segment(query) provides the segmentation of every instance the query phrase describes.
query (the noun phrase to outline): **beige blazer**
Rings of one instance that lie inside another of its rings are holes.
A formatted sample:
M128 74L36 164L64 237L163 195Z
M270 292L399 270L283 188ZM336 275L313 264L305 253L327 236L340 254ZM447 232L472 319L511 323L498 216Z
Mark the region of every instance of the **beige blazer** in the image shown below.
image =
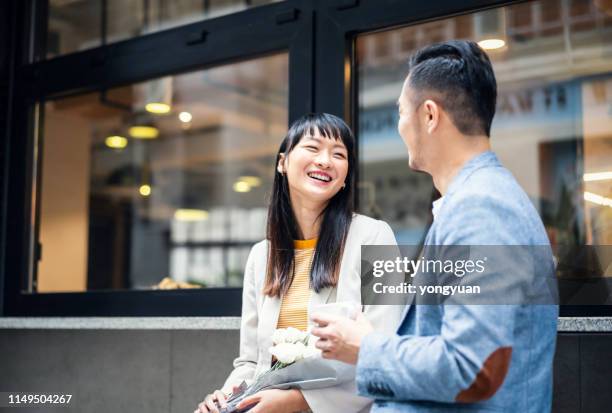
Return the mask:
M244 276L239 356L233 361L234 368L222 388L226 394L243 380L249 381L269 368L272 357L268 349L272 346L271 337L277 325L281 301L279 298L265 296L262 292L266 272L268 243L265 239L253 246L248 258ZM337 287L324 289L318 293L311 294L309 309L318 304L346 301L361 302L361 281L360 276L361 254L361 245L396 245L394 234L387 223L361 215L355 214L350 226L342 259ZM303 390L302 392L313 413L353 413L369 411L372 400L357 395L354 380L332 387L313 390ZM403 306L365 306L364 313L377 329L391 334L395 333L401 318ZM354 367L346 365L351 368L354 376Z

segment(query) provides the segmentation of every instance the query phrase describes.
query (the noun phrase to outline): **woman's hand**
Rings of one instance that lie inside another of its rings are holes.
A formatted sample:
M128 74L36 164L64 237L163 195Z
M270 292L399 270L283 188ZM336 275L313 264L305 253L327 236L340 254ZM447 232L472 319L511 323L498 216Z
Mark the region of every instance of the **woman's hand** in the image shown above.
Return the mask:
M265 390L257 393L244 399L237 407L241 409L253 404L256 406L248 412L251 413L292 413L307 410L309 407L301 392L295 389L289 390L283 390L274 389L270 390Z
M227 397L222 391L216 390L211 394L207 395L203 401L198 405L198 409L195 410L194 413L219 413L219 407L222 408L227 405L226 401Z

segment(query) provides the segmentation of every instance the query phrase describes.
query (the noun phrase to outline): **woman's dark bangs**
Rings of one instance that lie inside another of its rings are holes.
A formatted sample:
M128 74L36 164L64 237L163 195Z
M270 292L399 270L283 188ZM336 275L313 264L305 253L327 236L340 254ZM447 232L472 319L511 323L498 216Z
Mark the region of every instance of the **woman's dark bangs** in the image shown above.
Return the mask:
M324 117L315 117L310 124L309 132L312 136L318 131L320 135L326 138L335 140L342 139L342 135L340 130L337 124L331 120Z
M288 150L290 152L299 142L303 136L308 135L314 136L317 132L325 138L337 140L341 140L349 150L354 146L352 134L345 126L329 115L325 114L310 114L301 118L294 123L290 129L288 135L290 143Z

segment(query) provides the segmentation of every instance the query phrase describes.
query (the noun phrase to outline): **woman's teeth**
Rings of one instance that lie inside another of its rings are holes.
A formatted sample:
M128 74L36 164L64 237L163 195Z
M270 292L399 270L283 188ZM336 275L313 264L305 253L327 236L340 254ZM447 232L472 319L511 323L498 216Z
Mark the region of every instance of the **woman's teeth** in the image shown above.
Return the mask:
M331 177L329 177L329 176L316 173L309 173L308 176L314 179L316 179L322 181L327 182L331 181Z

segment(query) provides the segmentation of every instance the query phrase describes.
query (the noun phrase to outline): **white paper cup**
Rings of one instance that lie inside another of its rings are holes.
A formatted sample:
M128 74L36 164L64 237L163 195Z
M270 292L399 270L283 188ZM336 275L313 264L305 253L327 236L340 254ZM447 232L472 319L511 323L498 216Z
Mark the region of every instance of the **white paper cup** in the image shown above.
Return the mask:
M350 318L351 319L356 319L358 315L361 311L361 305L355 302L347 301L333 303L321 304L313 306L311 310L311 314L315 314L332 315Z

